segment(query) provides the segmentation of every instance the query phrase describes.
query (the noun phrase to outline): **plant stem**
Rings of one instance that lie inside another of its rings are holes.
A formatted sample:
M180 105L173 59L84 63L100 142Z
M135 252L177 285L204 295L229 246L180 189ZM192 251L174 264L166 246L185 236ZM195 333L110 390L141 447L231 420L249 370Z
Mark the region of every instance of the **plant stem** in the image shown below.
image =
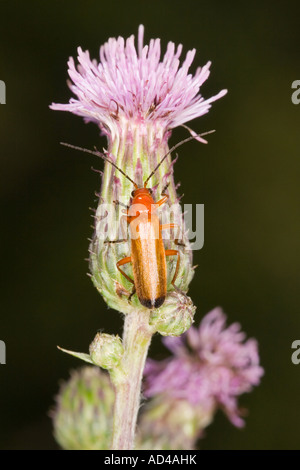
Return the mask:
M116 395L115 402L112 447L113 450L130 450L134 449L134 440L137 417L140 404L141 392L141 384L145 362L148 350L154 330L149 325L149 314L144 310L142 311L136 310L132 313L125 314L124 332L123 335L123 343L125 351L122 359L121 368L111 374L111 378L115 386Z

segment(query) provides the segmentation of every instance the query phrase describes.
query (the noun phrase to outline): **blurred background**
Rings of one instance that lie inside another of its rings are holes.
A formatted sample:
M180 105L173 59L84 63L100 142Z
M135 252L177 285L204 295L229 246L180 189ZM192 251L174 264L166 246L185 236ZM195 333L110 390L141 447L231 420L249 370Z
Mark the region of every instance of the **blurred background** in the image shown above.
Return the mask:
M201 89L203 97L209 97L223 88L228 88L229 94L214 104L209 114L189 124L198 132L216 129L207 146L192 141L180 149L174 173L186 203L205 203L205 244L203 249L194 253L195 263L199 265L189 293L197 307L196 324L214 306L222 306L230 322L239 321L248 336L257 338L265 374L260 386L250 394L242 396L240 403L249 410L246 428L241 431L233 427L219 411L202 442L203 449L299 449L300 393L300 367L291 363L291 343L300 336L299 293L299 180L300 160L299 147L300 107L291 103L292 81L300 80L299 37L300 4L296 1L281 2L259 1L246 2L153 0L149 2L130 0L123 2L97 0L81 1L0 1L0 79L6 82L6 105L0 105L1 291L0 339L6 342L8 364L0 366L0 449L56 449L49 413L60 380L68 378L69 370L81 366L79 361L58 351L56 345L79 351L86 351L97 330L122 334L122 319L119 313L108 309L88 277L87 253L92 221L89 208L96 205L95 191L100 187L99 175L90 170L92 166L103 166L91 157L67 150L59 145L60 140L86 147L105 146L105 141L94 124L85 125L82 119L67 113L49 111L51 101L66 103L72 95L66 85L68 56L76 56L77 45L90 50L92 57L98 57L99 46L112 36L137 34L139 23L145 24L145 40L161 37L163 51L169 40L184 44L184 52L195 47L197 52L192 70L212 60L211 76ZM156 335L149 354L158 359L168 354ZM173 132L171 145L187 136L186 131L178 129Z

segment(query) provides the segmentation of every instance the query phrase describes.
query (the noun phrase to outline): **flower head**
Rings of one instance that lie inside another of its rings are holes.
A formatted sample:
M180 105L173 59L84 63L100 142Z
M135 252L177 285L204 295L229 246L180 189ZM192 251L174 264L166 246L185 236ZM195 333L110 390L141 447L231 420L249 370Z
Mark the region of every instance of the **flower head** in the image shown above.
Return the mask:
M71 372L71 376L68 381L61 384L59 392L56 398L56 404L51 413L54 429L54 435L57 441L63 449L70 450L101 450L108 449L110 445L113 419L113 409L115 397L115 392L113 386L107 373L96 367L87 366Z
M258 385L264 370L260 367L257 343L254 339L249 339L244 343L246 335L240 329L238 322L226 327L226 317L220 308L216 308L204 317L198 329L192 326L182 337L169 337L163 339L164 344L173 352L174 356L163 361L159 362L148 360L145 371L146 382L145 393L148 397L163 394L178 400L185 400L195 407L200 406L204 412L213 413L218 406L223 409L232 423L238 427L242 427L244 422L240 415L237 402L239 395L251 391L253 386Z
M133 182L142 187L146 181L152 191L154 201L158 202L167 189L168 201L160 209L160 217L166 226L170 223L180 228L182 246L176 281L178 292L174 291L173 279L177 268L174 264L175 257L167 257L167 275L164 281L168 297L162 306L150 318L151 325L164 335L179 335L189 327L193 320L195 308L190 300L178 294L179 290L187 294L189 284L194 274L191 246L173 175L174 161L171 156L168 141L172 129L208 112L212 102L226 94L226 89L206 100L201 96L200 88L209 75L210 62L192 74L188 72L195 55L195 50L190 50L181 62L182 44L177 47L169 41L166 52L161 59L160 39L152 39L148 45L144 45L144 28L141 24L139 28L137 48L133 36L125 40L121 37L109 39L107 43L100 47L100 61L90 59L89 52L78 48L78 66L71 57L68 64L71 82L70 87L76 98L71 98L68 104L52 104L51 109L69 111L97 124L106 135L108 142L107 156L111 159L105 163L98 206L94 219L94 233L90 246L90 269L93 283L110 307L127 314L138 308L145 308L139 301L137 294L132 291L132 271L124 276L118 265L119 261L129 255L131 241L124 234L122 205L131 206ZM173 249L174 240L166 236L164 243L165 250ZM206 141L188 128L194 139ZM77 357L90 361L90 356L76 353ZM108 242L126 239L124 243L108 243Z
M73 57L68 60L68 72L72 82L70 89L78 98L71 98L69 104L51 104L52 109L68 111L83 117L88 121L96 122L106 133L113 134L120 121L127 120L146 123L150 121L161 121L165 128L174 128L208 112L212 102L225 95L228 90L222 90L216 95L206 100L200 95L200 88L210 74L210 61L204 66L197 69L194 76L188 72L195 55L195 49L188 52L184 61L180 63L182 48L181 43L176 50L174 42L168 42L167 50L162 60L160 39L152 39L148 45L144 45L143 39L144 33L144 27L140 25L138 33L138 48L135 47L133 35L125 40L121 37L109 39L107 43L100 47L100 62L90 59L89 52L78 48L78 66L76 67Z

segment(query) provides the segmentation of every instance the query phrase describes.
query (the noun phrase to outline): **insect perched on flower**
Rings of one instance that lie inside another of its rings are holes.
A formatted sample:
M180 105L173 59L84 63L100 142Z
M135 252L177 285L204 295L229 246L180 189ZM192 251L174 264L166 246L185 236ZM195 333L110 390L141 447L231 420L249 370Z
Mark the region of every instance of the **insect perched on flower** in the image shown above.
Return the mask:
M126 279L134 285L133 290L129 297L129 300L136 291L140 303L144 306L151 309L160 307L164 303L167 293L167 273L166 256L177 256L177 262L174 274L171 283L175 290L178 289L175 284L180 266L180 254L179 250L170 249L166 250L164 246L162 234L163 230L168 230L181 227L173 223L161 225L157 212L158 208L168 200L169 196L163 192L162 197L159 201L155 202L152 195L152 189L147 188L147 183L156 172L169 154L182 144L194 138L190 137L177 144L168 151L145 181L143 187L139 187L130 177L111 160L103 154L97 151L92 151L68 144L62 144L68 147L79 150L99 156L109 163L114 167L133 184L135 189L131 192L132 200L131 205L126 207L125 214L121 219L125 220L128 224L130 229L131 249L131 256L127 256L123 258L116 263L117 268ZM122 266L132 262L134 280L123 271ZM111 240L105 242L107 243L116 243L125 242L126 238L121 240ZM177 237L174 241L177 246L185 246ZM114 201L117 205L120 201Z
M209 75L210 62L197 70L194 76L188 72L195 55L195 50L189 51L184 61L180 62L182 44L175 48L174 43L170 42L162 61L160 57L160 39L151 40L148 46L143 44L144 28L140 25L138 35L138 48L134 44L134 35L126 40L112 38L100 48L100 63L90 59L89 53L78 49L78 67L71 57L68 63L71 82L70 88L77 98L71 98L69 104L52 104L52 109L69 111L97 124L108 139L107 155L114 155L114 164L128 175L121 174L110 164L105 165L98 208L95 215L95 232L90 248L90 266L93 282L110 307L127 313L143 304L147 308L161 305L169 291L173 291L175 280L178 290L185 293L194 274L190 244L185 227L180 231L185 249L180 250L180 264L176 257L179 253L168 239L163 241L163 248L159 237L148 254L145 246L137 252L143 252L142 262L135 257L136 250L126 242L107 245L103 236L103 225L98 222L103 219L104 204L112 204L115 200L121 203L115 210L116 220L121 221L121 206L129 204L133 184L127 179L141 183L151 174L152 202L167 201L160 209L163 225L182 225L182 215L173 176L173 163L169 154L168 141L172 129L208 112L213 102L226 94L226 89L206 100L199 93L200 87ZM175 220L168 220L167 215L169 207L177 205ZM134 259L133 270L125 268L126 274L122 267L126 261ZM107 223L107 239L114 240L111 225ZM129 304L128 298L132 289L133 279L138 296L133 295ZM166 157L155 173L152 172L167 153ZM162 193L168 184L167 199ZM154 225L143 224L140 228L153 227ZM128 224L130 233L134 224ZM197 140L206 142L200 135ZM141 286L148 286L147 292ZM158 229L162 226L156 222Z
M141 381L148 349L153 333L158 332L165 336L178 336L189 330L183 340L176 338L167 343L175 354L175 358L166 361L163 365L149 361L146 370L146 394L153 399L150 411L143 419L146 440L141 439L141 448L148 443L148 429L153 431L151 419L159 406L159 414L167 424L163 446L178 445L178 439L172 443L174 432L183 431L180 445L193 446L199 435L199 421L203 429L211 420L217 406L221 406L236 426L243 425L237 405L237 396L258 383L262 373L254 340L241 344L244 338L236 324L224 330L224 316L219 311L211 312L202 323L198 331L191 327L196 309L187 293L189 284L194 274L191 246L184 223L180 235L180 242L185 248L180 251L170 247L174 240L162 240L163 229L170 230L182 225L183 216L173 176L173 162L170 154L178 145L169 150L168 141L174 128L184 126L198 141L206 143L204 139L186 126L187 122L208 112L212 103L226 94L226 89L205 100L199 90L209 75L210 61L192 75L189 70L195 55L195 50L189 51L184 60L180 61L182 46L169 42L166 53L161 60L159 38L144 46L144 27L139 26L137 49L132 36L125 40L112 38L100 48L100 62L90 59L89 52L78 48L78 66L70 57L68 73L72 82L70 88L77 98L71 98L68 104L51 104L52 109L69 111L97 124L108 141L108 150L103 152L84 150L106 159L95 219L94 235L90 245L90 269L93 282L108 306L125 314L123 339L113 335L97 334L87 354L62 349L67 353L109 371L114 393L114 411L111 449L132 450L134 446L136 420L140 404ZM85 420L81 405L70 416L69 407L58 406L56 434L65 447L73 446L73 432L65 438L63 420L67 415L76 426L78 411ZM116 207L115 219L119 230L124 219L129 226L130 242L116 243L112 226L104 219L107 203ZM176 206L177 210L168 220L167 205ZM83 446L90 445L85 433L80 433ZM71 392L81 380L72 380ZM132 264L132 272L125 270L122 266ZM107 411L106 423L110 422L111 410ZM121 213L121 206L126 206L125 215ZM185 340L192 350L192 355L185 345ZM151 437L153 443L156 437L154 430Z

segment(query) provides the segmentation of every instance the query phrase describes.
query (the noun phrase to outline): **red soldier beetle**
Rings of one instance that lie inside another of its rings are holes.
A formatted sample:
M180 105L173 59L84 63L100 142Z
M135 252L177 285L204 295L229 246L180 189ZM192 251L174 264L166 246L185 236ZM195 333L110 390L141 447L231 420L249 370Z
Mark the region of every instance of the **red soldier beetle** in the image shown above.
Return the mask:
M110 163L115 168L133 184L135 189L132 192L132 201L129 207L124 211L126 215L121 216L126 219L126 221L129 227L131 247L131 255L123 258L116 263L117 268L124 277L134 285L133 291L130 295L129 300L135 292L141 304L149 309L158 308L164 303L167 293L167 273L166 256L177 256L177 261L174 275L171 283L175 290L179 290L175 284L176 279L178 275L180 263L180 254L179 250L165 249L161 231L178 227L178 225L171 223L162 225L156 210L168 200L169 196L163 192L161 199L155 202L152 196L152 190L146 186L148 182L171 152L184 143L212 132L213 131L198 135L194 135L178 143L174 146L166 153L152 172L145 181L143 187L139 187L126 173L104 154L96 150L94 151L63 143L63 145L95 155ZM133 279L120 267L128 263L132 263L133 275ZM118 243L126 241L126 239L119 240L107 241L104 243ZM184 246L184 244L175 239L175 244ZM116 200L115 203L123 205Z

